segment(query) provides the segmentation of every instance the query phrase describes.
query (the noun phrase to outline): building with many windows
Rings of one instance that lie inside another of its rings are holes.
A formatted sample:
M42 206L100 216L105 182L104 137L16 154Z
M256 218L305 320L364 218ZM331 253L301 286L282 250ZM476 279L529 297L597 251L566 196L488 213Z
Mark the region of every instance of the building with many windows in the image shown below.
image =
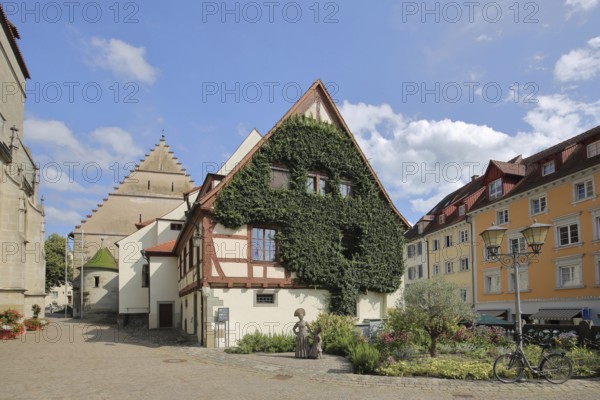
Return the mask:
M530 252L520 232L535 221L552 225L540 256L518 266L523 316L537 323L571 323L581 319L595 319L600 313L600 202L598 195L600 180L600 126L590 130L527 158L517 157L507 162L491 160L483 176L474 178L467 184L442 200L407 233L407 270L404 281L407 286L414 279L442 277L457 284L463 299L472 303L480 314L514 320L515 276L512 268L503 267L488 255L479 234L493 224L507 229L501 253ZM420 273L421 264L426 272Z
M406 241L407 269L404 280L406 286L416 279L424 279L439 278L447 280L457 285L461 299L472 304L474 300L473 267L473 240L471 224L467 214L480 198L484 190L481 186L482 178L474 176L468 184L445 197L431 210L416 223L405 235Z
M529 251L520 231L535 221L552 225L541 255L528 263L520 265L519 276L523 314L531 320L542 322L572 322L578 318L593 319L600 313L600 201L598 195L600 177L600 126L590 130L525 159L517 158L507 163L492 161L486 171L482 184L486 194L470 213L473 221L473 234L480 245L475 253L476 304L479 311L499 315L504 314L510 319L514 312L514 272L509 268L501 268L497 262L492 261L481 244L479 234L493 223L507 229L501 252L505 253Z

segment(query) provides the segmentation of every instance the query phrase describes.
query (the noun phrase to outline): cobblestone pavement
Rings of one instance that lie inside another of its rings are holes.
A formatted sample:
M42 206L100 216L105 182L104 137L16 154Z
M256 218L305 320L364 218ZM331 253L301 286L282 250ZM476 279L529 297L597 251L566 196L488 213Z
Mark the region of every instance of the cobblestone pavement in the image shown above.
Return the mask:
M600 399L600 380L572 380L562 385L554 385L540 381L515 384L503 384L493 381L479 382L422 378L396 378L353 375L345 358L326 355L320 360L297 360L290 354L229 355L218 349L204 349L187 342L188 337L175 331L142 331L120 330L113 326L53 318L48 330L40 332L29 332L16 340L0 342L0 399L153 399L178 398L259 399L272 398L283 399L303 397L317 399L507 399Z

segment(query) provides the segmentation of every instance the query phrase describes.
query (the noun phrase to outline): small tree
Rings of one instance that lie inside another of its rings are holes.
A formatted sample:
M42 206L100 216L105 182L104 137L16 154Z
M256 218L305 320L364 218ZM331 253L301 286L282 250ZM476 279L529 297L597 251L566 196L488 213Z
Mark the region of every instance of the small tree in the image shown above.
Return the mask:
M64 272L65 262L66 240L63 236L53 232L47 239L44 247L46 259L46 280L45 285L46 293L48 293L52 287L66 284L65 279L65 270ZM72 275L72 267L69 266L67 274L68 275L67 279L71 279Z
M398 323L407 327L416 326L428 333L431 339L430 350L431 357L436 357L437 339L443 334L452 332L461 321L472 322L476 318L470 304L465 302L460 298L458 287L453 284L442 279L433 279L431 280L421 280L411 284L404 293L404 309L397 312Z

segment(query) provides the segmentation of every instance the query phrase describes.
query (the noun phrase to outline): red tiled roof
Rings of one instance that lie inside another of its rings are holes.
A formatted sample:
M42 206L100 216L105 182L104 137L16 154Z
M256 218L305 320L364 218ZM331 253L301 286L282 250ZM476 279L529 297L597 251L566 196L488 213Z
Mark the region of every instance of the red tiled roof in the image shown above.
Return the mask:
M525 176L526 168L525 164L507 162L495 161L491 161L491 164L494 164L503 174L507 174L519 176Z
M143 249L148 253L172 253L176 243L176 240L173 240L166 242L147 248Z

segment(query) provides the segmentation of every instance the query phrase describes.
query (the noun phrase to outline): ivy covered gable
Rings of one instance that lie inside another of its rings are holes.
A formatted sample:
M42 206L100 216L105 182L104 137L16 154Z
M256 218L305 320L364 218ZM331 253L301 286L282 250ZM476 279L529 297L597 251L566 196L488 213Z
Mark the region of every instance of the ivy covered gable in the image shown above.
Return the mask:
M405 219L397 212L344 124L328 123L304 114L287 115L263 140L218 192L214 204L213 219L230 229L243 226L268 228L274 235L277 250L269 249L273 260L288 271L296 274L296 285L326 289L331 293L330 310L342 314L354 314L359 294L369 291L391 293L399 289L404 271L403 258L403 233L409 226ZM341 119L333 103L329 102L326 106Z

